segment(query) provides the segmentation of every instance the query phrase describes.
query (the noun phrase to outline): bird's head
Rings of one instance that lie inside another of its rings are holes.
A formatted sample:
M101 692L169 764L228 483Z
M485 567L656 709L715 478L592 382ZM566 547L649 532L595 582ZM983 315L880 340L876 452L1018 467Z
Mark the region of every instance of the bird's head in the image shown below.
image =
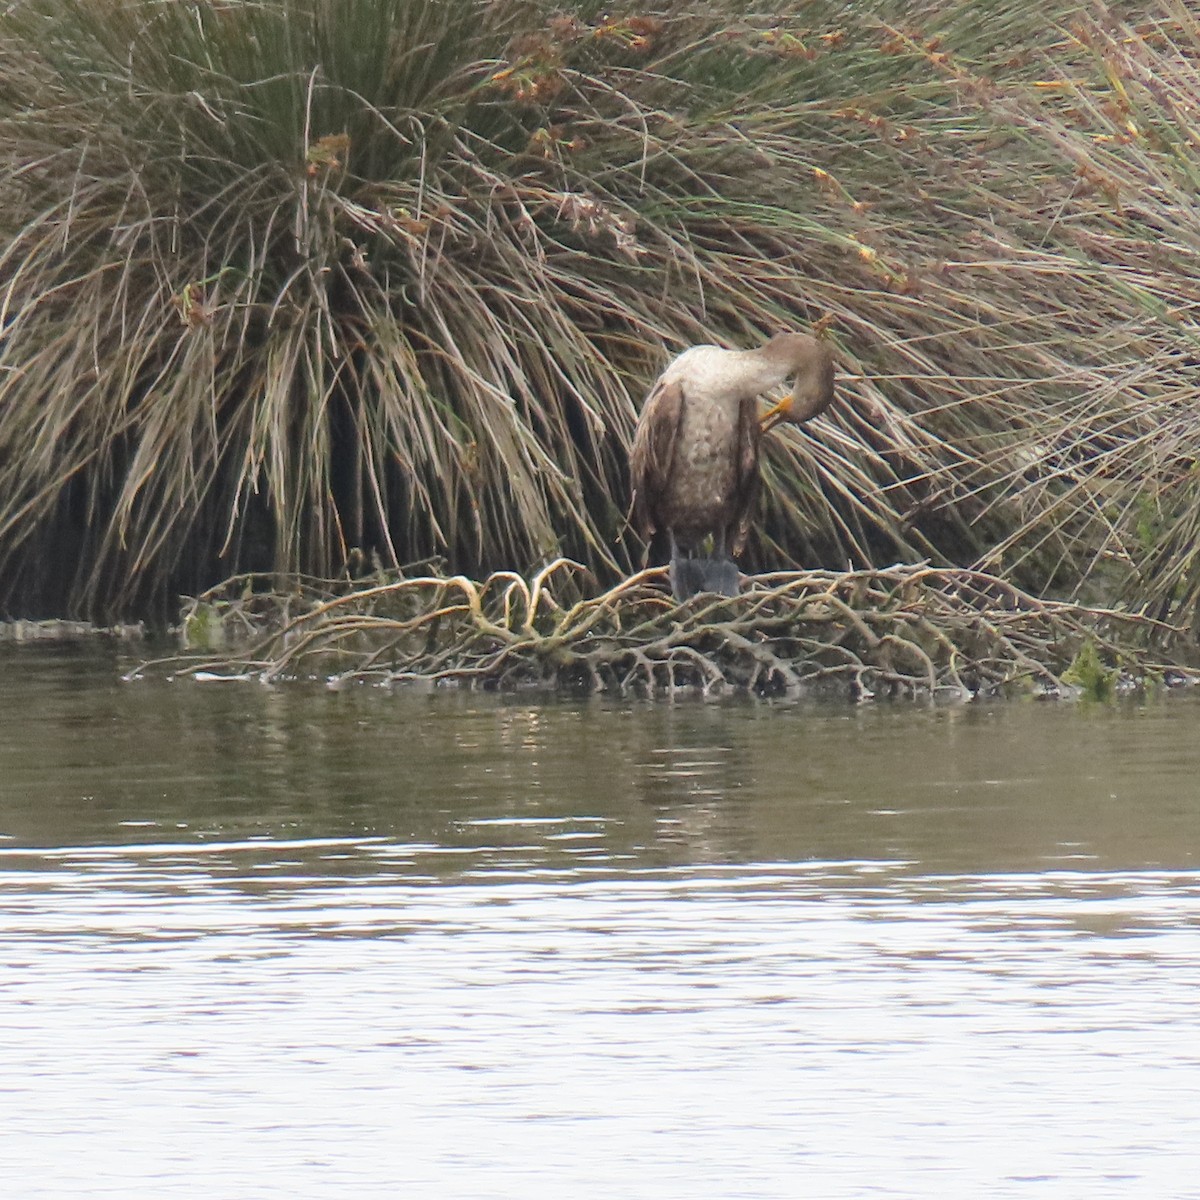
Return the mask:
M793 386L790 393L765 413L761 419L763 433L782 422L801 424L811 419L827 408L834 398L834 367L832 354L825 343L810 335L799 333L780 333L771 338L759 353L779 367L783 379L793 378Z

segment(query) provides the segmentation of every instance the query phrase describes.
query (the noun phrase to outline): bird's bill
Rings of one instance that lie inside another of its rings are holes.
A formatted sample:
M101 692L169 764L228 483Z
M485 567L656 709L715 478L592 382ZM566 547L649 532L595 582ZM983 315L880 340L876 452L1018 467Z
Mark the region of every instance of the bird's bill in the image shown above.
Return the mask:
M760 418L761 430L764 434L781 422L785 420L792 407L792 398L789 394L768 409Z

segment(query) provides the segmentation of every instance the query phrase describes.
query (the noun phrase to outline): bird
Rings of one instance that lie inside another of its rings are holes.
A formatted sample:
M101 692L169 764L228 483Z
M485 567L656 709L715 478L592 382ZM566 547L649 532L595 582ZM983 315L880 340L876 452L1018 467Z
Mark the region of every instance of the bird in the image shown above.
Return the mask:
M666 531L670 546L669 578L675 599L684 600L703 591L735 597L740 578L733 557L743 548L759 487L759 451L762 434L783 421L801 425L826 409L834 398L834 362L826 344L805 333L778 333L756 350L732 350L713 345L694 346L673 358L650 389L637 422L630 458L633 526L648 540L656 531ZM757 398L790 378L794 380L791 392L759 417ZM711 536L711 554L703 553Z

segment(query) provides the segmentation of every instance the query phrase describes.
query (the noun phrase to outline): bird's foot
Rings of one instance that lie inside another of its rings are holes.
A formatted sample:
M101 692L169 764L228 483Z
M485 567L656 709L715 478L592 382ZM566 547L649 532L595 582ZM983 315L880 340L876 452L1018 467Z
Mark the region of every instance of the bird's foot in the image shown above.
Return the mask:
M669 577L674 597L679 600L685 600L707 589L706 577L704 568L707 560L677 556L671 559L669 570Z
M703 560L705 581L704 590L726 597L736 597L739 593L740 573L735 563L730 558L723 558Z
M669 576L675 599L686 600L699 593L709 593L727 597L735 597L739 594L740 574L735 563L727 557L717 558L698 558L676 557L671 560Z

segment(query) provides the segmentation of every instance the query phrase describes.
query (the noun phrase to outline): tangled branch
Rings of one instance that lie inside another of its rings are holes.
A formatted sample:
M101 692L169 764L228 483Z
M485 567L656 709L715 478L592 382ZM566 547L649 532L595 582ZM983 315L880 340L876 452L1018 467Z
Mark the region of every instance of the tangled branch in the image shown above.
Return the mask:
M645 570L600 595L587 595L587 569L561 558L529 578L501 571L480 582L461 576L397 577L371 586L297 581L285 591L259 592L255 577L237 577L188 602L183 626L188 641L210 648L146 664L138 671L260 679L324 678L329 682L455 682L504 689L532 687L633 694L742 692L765 697L840 695L862 700L880 696L964 699L1025 691L1055 696L1200 679L1190 641L1181 628L1135 614L1038 599L989 574L917 564L851 572L797 571L750 577L738 598L700 595L680 605L666 592L664 569Z

